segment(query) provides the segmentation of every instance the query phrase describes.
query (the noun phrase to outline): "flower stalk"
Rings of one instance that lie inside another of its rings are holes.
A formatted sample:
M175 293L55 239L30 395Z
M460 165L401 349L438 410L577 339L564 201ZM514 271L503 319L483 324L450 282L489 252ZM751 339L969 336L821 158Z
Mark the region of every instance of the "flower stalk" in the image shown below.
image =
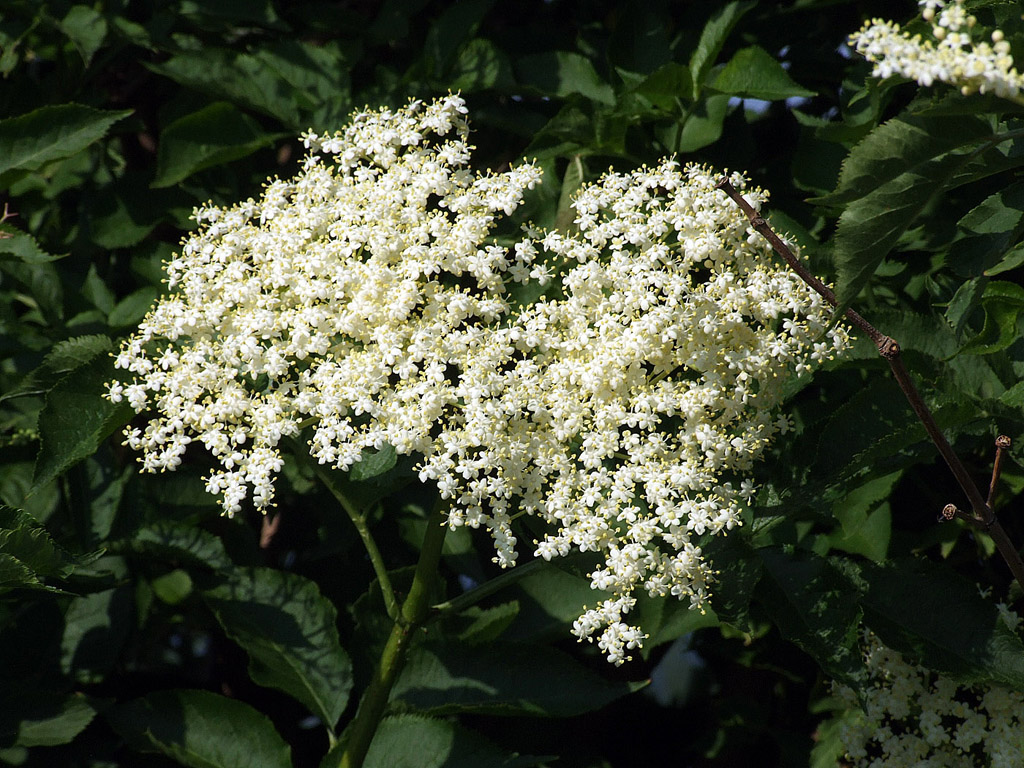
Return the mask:
M382 718L393 686L403 668L415 634L424 624L431 613L432 586L435 581L443 545L448 528L443 504L439 504L429 517L412 584L395 621L383 651L377 668L363 697L356 715L345 735L346 743L338 768L361 768L375 733Z

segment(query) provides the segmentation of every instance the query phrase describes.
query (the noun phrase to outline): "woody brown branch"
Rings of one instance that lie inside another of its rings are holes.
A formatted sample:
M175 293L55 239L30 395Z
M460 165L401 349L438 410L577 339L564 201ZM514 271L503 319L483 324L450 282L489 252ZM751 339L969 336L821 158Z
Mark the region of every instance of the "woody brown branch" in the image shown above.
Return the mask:
M900 346L897 341L879 331L853 309L845 308L844 315L851 324L863 331L874 343L880 355L888 362L897 382L930 438L945 461L970 502L971 514L957 514L975 527L988 532L1018 583L1024 588L1024 562L995 516L990 504L1004 449L997 440L997 452L988 502L983 496L963 464L942 433L902 362ZM749 219L751 227L765 238L780 257L814 290L834 308L839 306L836 296L832 290L804 267L781 238L777 236L766 221L727 179L723 178L716 186L727 194L740 208Z

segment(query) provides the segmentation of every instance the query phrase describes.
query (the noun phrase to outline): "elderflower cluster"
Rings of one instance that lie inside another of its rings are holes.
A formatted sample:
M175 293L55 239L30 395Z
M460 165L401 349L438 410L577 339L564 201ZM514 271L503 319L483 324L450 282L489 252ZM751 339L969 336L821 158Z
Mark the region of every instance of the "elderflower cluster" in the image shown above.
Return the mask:
M871 631L865 631L863 638L866 665L872 682L860 695L845 685L834 684L833 690L855 715L840 724L839 737L852 768L1020 768L1024 763L1024 694L998 686L961 684L947 677L906 661L899 653L887 647ZM1001 611L1012 627L1019 625L1020 618L1001 605Z
M874 18L850 38L855 50L874 64L873 75L883 77L898 74L914 80L924 87L939 81L960 88L965 95L978 92L991 94L1018 101L1024 84L1024 78L1015 68L1009 45L1000 29L991 32L991 42L975 39L976 18L967 13L961 0L920 0L923 19L931 24L932 39L904 32L897 23Z
M336 136L306 135L309 154L295 179L270 182L259 200L196 211L200 226L168 266L170 290L123 346L115 362L133 376L111 385L109 396L151 413L147 426L125 433L147 472L175 469L189 443L200 442L219 464L206 483L231 515L249 498L261 510L272 503L282 437L302 435L318 462L344 470L385 445L417 458L420 480L435 485L449 504L448 525L487 528L502 566L515 565L519 549L512 519L531 514L549 525L533 554L548 559L578 550L601 553L605 562L591 574L592 586L610 596L575 622L577 637L598 642L612 663L621 663L645 636L625 620L640 590L705 603L712 574L698 537L732 530L755 489L748 474L774 435L790 428L786 416L775 416L785 379L832 357L849 343L843 327L828 328L828 309L820 298L774 258L707 168L670 161L629 174L609 174L579 193L575 233L541 233L530 228L508 247L497 244L493 228L541 178L529 163L500 174L472 174L463 101L453 95L433 103L359 114ZM519 307L514 283L548 286L549 296ZM745 193L755 206L767 196L754 188Z

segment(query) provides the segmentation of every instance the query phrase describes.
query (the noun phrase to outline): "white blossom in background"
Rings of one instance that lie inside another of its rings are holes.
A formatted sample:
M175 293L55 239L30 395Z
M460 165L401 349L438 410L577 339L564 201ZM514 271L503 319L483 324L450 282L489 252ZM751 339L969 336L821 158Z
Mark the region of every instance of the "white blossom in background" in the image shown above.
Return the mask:
M839 739L853 768L1020 768L1024 763L1024 694L998 686L961 684L947 677L906 661L899 653L887 647L869 630L863 634L864 657L869 678L861 693L862 698L852 689L840 684L833 684L833 691L854 715L841 721ZM1014 630L1019 626L1020 618L1004 606L999 606L1004 618Z
M894 22L876 18L866 23L850 40L856 51L874 64L872 75L883 78L896 74L909 78L924 86L942 82L960 88L965 95L978 92L989 93L1019 102L1024 102L1020 94L1024 84L1024 78L1015 68L1009 45L1001 30L994 30L984 40L975 32L976 18L967 13L961 0L920 0L923 19L931 24L931 36L911 35Z
M790 426L777 412L784 381L835 355L849 344L843 327L827 330L828 307L781 264L705 167L667 162L629 174L610 174L579 192L575 234L534 232L505 248L493 241L494 223L514 211L541 173L528 163L501 174L473 175L462 99L452 96L433 103L359 114L341 134L304 137L311 152L296 179L270 182L261 198L229 208L206 207L195 212L200 226L168 266L170 292L123 346L116 363L132 375L110 386L110 397L152 414L146 429L129 429L127 439L149 472L176 468L188 443L200 442L220 464L206 484L232 515L248 497L262 510L272 503L282 437L306 433L310 454L323 464L347 470L368 450L389 446L417 457L420 479L435 485L450 504L449 525L488 528L501 566L515 565L520 548L511 524L516 516L533 515L548 523L548 533L533 545L534 555L549 559L576 551L600 552L605 562L591 574L592 587L607 594L573 626L579 639L596 640L612 662L621 664L646 636L626 620L639 591L688 599L694 608L707 602L712 571L699 546L700 536L733 530L755 489L749 473L774 436ZM512 283L548 284L550 297L514 309ZM746 197L759 206L767 195L751 188Z

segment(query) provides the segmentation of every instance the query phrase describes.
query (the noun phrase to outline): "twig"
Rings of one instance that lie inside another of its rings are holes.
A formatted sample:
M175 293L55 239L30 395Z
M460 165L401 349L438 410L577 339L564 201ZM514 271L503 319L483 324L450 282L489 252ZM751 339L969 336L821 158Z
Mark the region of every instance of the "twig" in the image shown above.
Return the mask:
M987 505L992 508L995 491L1002 469L1002 465L1006 451L1011 447L1012 443L1011 438L1005 435L998 435L995 441L996 454L993 463L992 473L987 500Z
M269 548L274 537L279 529L282 519L281 513L275 514L267 514L262 517L259 541L259 547L264 550Z
M961 517L977 528L989 533L1018 583L1024 588L1024 562L997 519L991 507L991 488L988 503L941 431L912 381L902 361L900 346L894 339L880 332L854 310L846 308L845 317L870 338L883 358L887 360L896 380L938 451L946 462L971 504L971 514L966 514L948 504L942 516L952 507L951 515ZM727 194L740 208L749 219L751 227L768 240L775 252L814 290L834 308L839 306L833 291L804 267L788 247L774 232L766 221L734 187L727 179L723 178L716 186ZM997 441L996 465L993 469L993 487L998 476L998 469L1002 454Z

